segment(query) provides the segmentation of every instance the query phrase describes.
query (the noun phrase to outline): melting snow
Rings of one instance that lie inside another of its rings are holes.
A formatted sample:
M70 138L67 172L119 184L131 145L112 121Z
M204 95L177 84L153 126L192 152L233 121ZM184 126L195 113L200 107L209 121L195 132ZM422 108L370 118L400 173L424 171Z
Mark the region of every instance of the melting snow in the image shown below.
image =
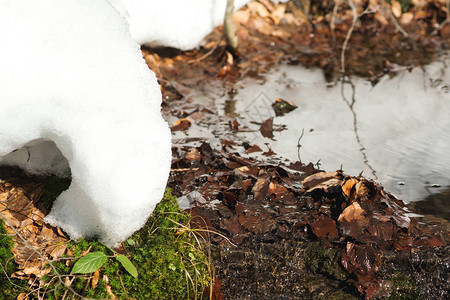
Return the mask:
M222 23L224 19L226 4L227 0L158 0L110 0L127 20L130 24L130 29L132 36L138 43L153 47L166 46L186 50L197 47L205 36L211 32L214 28ZM234 0L235 9L238 9L251 1L249 0ZM271 1L275 3L282 2L287 2L287 0Z
M2 113L0 120L0 147L1 165L17 165L35 174L55 173L61 176L71 174L72 182L69 188L59 196L46 220L50 224L61 227L73 238L96 236L107 245L115 246L141 227L162 197L168 176L171 157L169 128L160 115L161 93L154 74L147 68L139 50L139 45L131 39L126 23L107 0L47 0L37 1L15 0L0 0L0 102Z

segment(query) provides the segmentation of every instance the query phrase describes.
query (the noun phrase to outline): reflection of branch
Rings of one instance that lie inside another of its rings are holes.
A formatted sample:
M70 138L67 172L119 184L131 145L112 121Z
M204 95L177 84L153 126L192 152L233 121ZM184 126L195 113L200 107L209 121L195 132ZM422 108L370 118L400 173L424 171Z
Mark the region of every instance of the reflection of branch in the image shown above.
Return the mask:
M350 110L353 116L353 128L355 135L356 140L358 144L360 147L359 151L360 151L363 157L363 162L372 172L373 177L374 175L374 179L378 179L375 169L370 165L365 151L366 149L362 143L359 135L357 123L357 117L356 113L354 109L354 105L356 102L355 93L356 95L355 87L351 80L346 81L344 75L342 79L341 91L341 95L344 102L346 103ZM349 84L351 88L352 92L351 101L346 98L344 90L345 84Z
M300 151L301 146L300 142L302 138L304 135L304 129L303 127L302 132L298 140L297 146L298 150L298 160L301 164Z

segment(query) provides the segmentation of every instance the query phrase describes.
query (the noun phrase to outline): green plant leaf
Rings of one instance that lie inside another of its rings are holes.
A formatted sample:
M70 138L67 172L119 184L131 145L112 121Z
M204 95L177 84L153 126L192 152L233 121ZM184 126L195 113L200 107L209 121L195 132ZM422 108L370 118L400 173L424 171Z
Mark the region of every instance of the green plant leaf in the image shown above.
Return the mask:
M71 272L72 273L78 273L85 274L94 272L100 268L107 260L107 255L102 252L98 251L96 252L92 252L81 258L75 263Z
M127 241L128 245L132 246L136 244L134 240L131 238L130 237Z
M138 277L138 273L136 268L126 256L122 255L118 255L116 258L122 265L132 276L136 278Z

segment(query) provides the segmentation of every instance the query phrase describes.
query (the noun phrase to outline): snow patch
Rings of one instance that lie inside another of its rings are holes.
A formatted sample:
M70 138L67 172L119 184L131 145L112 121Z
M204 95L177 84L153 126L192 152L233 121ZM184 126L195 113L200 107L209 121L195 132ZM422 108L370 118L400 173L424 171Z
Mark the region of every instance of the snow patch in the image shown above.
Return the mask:
M163 1L159 0L111 0L113 4L129 22L132 36L138 43L151 47L159 47L164 46L177 48L182 50L186 50L198 47L204 37L212 31L217 26L223 23L226 5L227 0L167 0ZM251 0L234 0L234 6L236 10L247 4ZM271 1L275 3L282 2L287 2L288 0Z
M170 167L170 132L160 113L161 93L155 77L145 64L137 43L132 41L126 22L107 0L43 0L35 2L24 0L0 0L0 102L2 114L0 120L0 165L17 165L34 174L54 173L60 176L72 176L72 182L69 188L59 196L45 220L50 224L62 227L74 240L83 237L97 237L108 246L116 246L143 225L163 195Z

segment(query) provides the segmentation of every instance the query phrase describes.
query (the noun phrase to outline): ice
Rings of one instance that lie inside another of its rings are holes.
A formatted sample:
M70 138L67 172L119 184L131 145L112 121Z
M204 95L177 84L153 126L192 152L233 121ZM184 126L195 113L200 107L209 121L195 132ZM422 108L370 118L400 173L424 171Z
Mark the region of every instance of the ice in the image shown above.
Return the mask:
M146 220L162 197L168 176L171 157L169 128L160 113L161 93L154 74L147 68L139 50L139 45L131 39L126 22L107 0L43 0L39 1L17 0L0 0L0 103L1 107L0 130L0 153L2 165L17 165L32 173L39 174L55 173L61 176L72 176L71 186L59 196L45 220L50 224L62 227L74 240L83 237L97 237L108 246L116 246L144 224Z
M112 0L114 5L129 22L132 36L138 43L152 47L166 46L186 50L198 47L203 38L213 30L217 26L223 22L227 0L167 0L163 1L159 0ZM235 9L238 9L251 1L249 0L234 0ZM287 2L287 0L271 1L275 3L282 2Z

